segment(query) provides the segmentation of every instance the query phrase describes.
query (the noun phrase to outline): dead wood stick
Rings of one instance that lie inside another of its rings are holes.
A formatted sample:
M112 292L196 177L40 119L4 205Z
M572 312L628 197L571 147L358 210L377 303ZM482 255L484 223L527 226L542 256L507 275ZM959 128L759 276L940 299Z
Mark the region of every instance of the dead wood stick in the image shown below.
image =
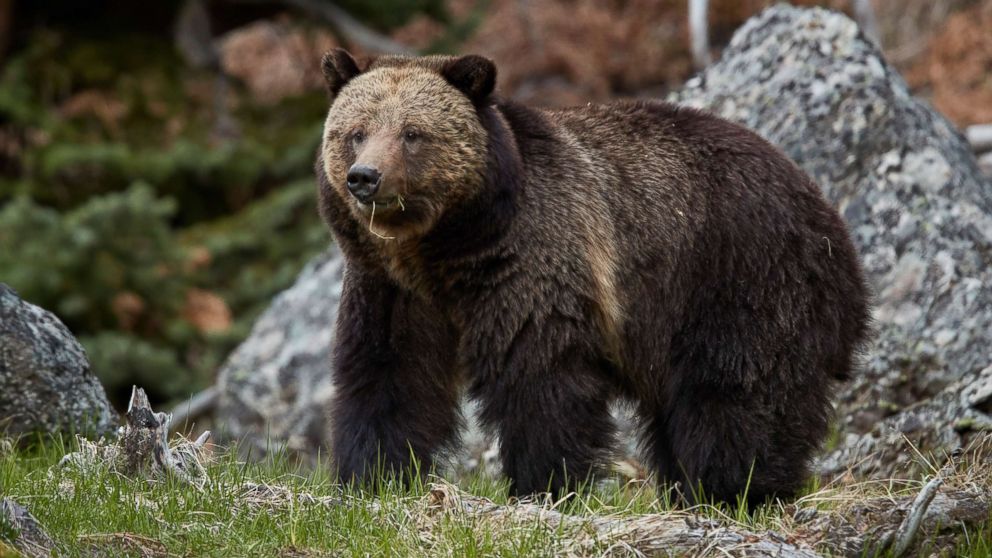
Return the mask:
M954 473L953 464L949 464L943 468L929 481L925 485L908 506L908 510L898 525L887 530L886 534L871 547L869 554L879 554L891 549L892 556L896 558L904 555L911 547L921 527L927 511L937 495L939 488L943 485L945 478ZM906 506L909 500L902 502L901 507Z
M415 55L415 51L367 27L344 10L332 3L318 0L284 0L285 3L308 13L316 15L329 22L349 41L366 50L378 53L406 55Z
M905 518L896 531L893 549L893 556L897 558L904 555L914 541L926 512L944 481L944 476L941 472L928 482L914 500Z
M689 0L688 5L688 13L690 36L690 46L694 67L698 70L707 66L712 62L708 34L708 0Z
M405 55L417 55L416 51L381 34L366 26L347 12L335 4L321 0L282 0L283 4L293 7L307 14L324 20L334 26L345 39L355 45L373 53ZM267 3L269 0L226 0L230 3L251 4Z
M154 465L196 487L201 487L201 481L206 479L205 471L195 455L209 435L209 430L202 435L188 449L181 444L175 448L169 447L168 439L172 416L166 413L154 412L143 389L134 385L126 416L127 424L123 430L120 444L126 471L133 472L145 470L149 464L148 454L151 453Z

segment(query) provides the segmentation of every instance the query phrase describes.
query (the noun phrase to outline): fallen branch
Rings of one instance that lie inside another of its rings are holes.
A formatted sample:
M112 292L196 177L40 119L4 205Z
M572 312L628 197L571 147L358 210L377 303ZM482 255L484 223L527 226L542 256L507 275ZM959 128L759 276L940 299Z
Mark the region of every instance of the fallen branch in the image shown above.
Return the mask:
M485 523L498 527L502 523L509 527L542 523L550 529L566 531L562 538L568 545L564 554L583 555L595 549L619 545L644 555L677 555L814 557L823 555L864 555L892 548L895 556L911 552L919 533L927 532L927 541L939 546L933 537L941 532L953 546L954 533L979 526L987 522L990 509L989 494L980 490L955 490L939 493L937 489L952 475L949 468L925 485L917 496L864 497L856 486L822 493L822 499L838 498L851 504L832 507L829 511L801 507L777 520L774 530L756 531L717 513L708 515L717 519L701 517L703 509L699 508L633 516L615 515L587 516L562 514L553 503L540 504L526 502L508 505L498 505L487 499L465 494L456 487L443 482L432 484L425 501L428 515L442 513L455 520L460 515L469 517L473 525Z
M893 548L893 556L897 558L904 555L916 537L925 514L944 481L942 475L938 474L926 484L914 501L906 517L897 530L895 536L895 542Z
M829 513L814 515L815 519L803 524L795 532L797 536L812 542L832 555L890 555L897 558L911 553L922 532L935 553L945 543L954 544L954 533L966 532L987 523L992 504L989 492L968 482L969 488L940 490L951 478L957 478L959 485L962 477L955 473L955 465L951 461L914 495L894 496L857 497L857 492L845 496L841 490L836 496L836 500L850 502ZM963 473L965 479L972 473ZM827 494L823 500L832 500ZM987 473L978 473L978 478Z
M528 525L542 523L554 530L566 529L571 532L567 540L574 550L589 549L606 545L621 544L637 553L652 555L662 553L669 555L724 556L728 554L764 557L783 557L812 558L820 555L810 547L790 542L786 536L772 531L758 533L739 526L697 517L690 510L630 517L606 516L589 517L566 515L555 510L553 506L524 503L502 506L484 498L464 494L451 484L437 483L432 485L427 498L427 508L432 513L462 514L471 515L474 521Z
M318 0L284 0L285 3L307 13L315 15L329 22L350 42L366 50L377 53L405 55L416 55L415 51L367 27L335 4Z
M688 13L690 36L690 45L693 63L694 67L698 70L708 66L712 62L708 34L708 0L688 0Z
M935 477L925 484L923 488L915 498L905 516L895 529L888 529L886 533L877 543L871 554L879 555L886 551L891 549L891 555L895 558L902 556L909 550L919 531L925 516L939 489L945 481L944 474L949 474L954 470L949 467L941 470Z

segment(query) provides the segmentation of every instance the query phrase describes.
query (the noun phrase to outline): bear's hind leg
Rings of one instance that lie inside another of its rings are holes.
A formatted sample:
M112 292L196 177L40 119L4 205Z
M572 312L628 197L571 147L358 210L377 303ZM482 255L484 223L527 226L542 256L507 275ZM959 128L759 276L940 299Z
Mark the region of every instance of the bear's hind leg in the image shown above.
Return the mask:
M741 498L750 506L760 504L770 497L787 497L793 495L806 479L808 461L814 447L809 439L796 434L797 425L788 424L791 418L781 416L754 399L757 395L730 394L720 390L698 387L679 394L673 403L667 418L667 431L684 494L691 502L720 501L735 505Z
M673 489L676 482L684 486L684 480L672 448L672 442L668 434L668 417L651 406L642 404L638 409L639 431L639 441L646 467L654 474L656 482L666 484L665 489Z

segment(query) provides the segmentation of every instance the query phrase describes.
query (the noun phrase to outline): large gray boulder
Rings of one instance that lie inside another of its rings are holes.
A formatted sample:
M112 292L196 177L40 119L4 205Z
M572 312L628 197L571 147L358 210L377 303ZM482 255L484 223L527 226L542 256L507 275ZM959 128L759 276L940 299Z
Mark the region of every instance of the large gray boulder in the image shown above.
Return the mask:
M838 398L839 441L819 466L828 474L858 463L862 472L888 475L909 460L903 436L927 449L951 451L967 443L976 433L992 425L992 395L989 348L992 344L992 191L958 131L926 104L912 97L903 81L848 17L830 11L777 6L752 19L738 31L720 61L687 83L672 100L708 109L747 125L781 148L813 176L848 222L876 296L875 323L878 338L865 356L863 373L843 389ZM246 415L254 432L267 431L299 448L316 447L318 429L308 431L300 425L316 425L326 403L329 387L313 378L325 378L340 276L338 267L317 279L312 265L297 285L278 299L251 336L224 369L221 381L228 403L222 410L221 420L236 421ZM465 464L474 465L487 454L476 452ZM484 449L477 432L472 431L469 441ZM633 451L631 436L626 436L624 448ZM244 381L230 382L233 369ZM319 356L311 339L323 343Z
M248 338L229 357L219 372L218 381L219 394L216 435L221 439L242 442L242 449L251 449L252 455L260 457L273 450L285 448L306 455L314 455L322 446L325 433L325 419L332 390L330 379L330 350L342 284L343 262L338 251L332 249L316 257L303 270L294 285L277 296L269 308L258 318Z
M117 416L110 404L102 386L91 372L84 350L64 325L51 313L24 301L9 287L0 282L0 431L14 435L38 433L73 433L99 435L111 433L117 427Z
M980 371L992 364L992 189L964 139L950 123L927 104L912 97L903 80L848 17L820 9L801 9L780 5L752 18L736 33L720 61L692 80L673 98L690 105L705 108L750 127L783 150L813 176L848 222L876 296L874 316L878 338L866 356L863 373L844 389L838 401L841 434L839 448L824 461L823 472L835 472L857 463L861 472L887 475L910 459L902 435L930 450L954 450L990 423L988 397L960 395L987 379Z

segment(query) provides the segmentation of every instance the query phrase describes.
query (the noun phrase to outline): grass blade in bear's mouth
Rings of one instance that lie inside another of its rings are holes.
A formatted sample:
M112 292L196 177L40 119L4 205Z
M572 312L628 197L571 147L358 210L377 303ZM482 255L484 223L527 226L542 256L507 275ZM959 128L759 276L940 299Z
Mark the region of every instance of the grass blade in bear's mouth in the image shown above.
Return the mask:
M382 200L373 200L369 203L359 201L360 206L366 209L371 209L373 202L378 209L389 209L397 205L403 210L406 210L403 201L402 196L398 195Z

